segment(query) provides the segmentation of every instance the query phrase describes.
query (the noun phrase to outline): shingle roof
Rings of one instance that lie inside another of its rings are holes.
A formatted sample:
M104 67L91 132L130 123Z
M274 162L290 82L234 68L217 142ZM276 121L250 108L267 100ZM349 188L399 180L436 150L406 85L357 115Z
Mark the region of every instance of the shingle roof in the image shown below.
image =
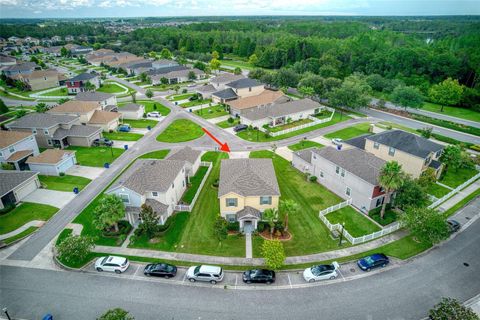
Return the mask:
M167 160L137 160L118 180L109 190L111 190L119 186L125 187L134 191L142 195L148 191L157 191L164 192L168 190L178 175L185 165L185 161Z
M0 148L5 148L22 140L27 138L28 137L33 135L33 133L28 132L14 131L10 131L0 130Z
M255 79L247 78L242 78L244 79L240 79L227 83L226 86L238 89L252 87L260 86L264 85Z
M30 150L25 150L17 151L10 156L7 160L9 162L16 162L32 154L33 152L33 150L29 149Z
M199 158L202 152L198 150L194 150L190 147L188 146L175 151L174 151L166 157L166 159L171 160L175 160L186 161L192 164Z
M309 163L311 163L312 148L308 148L310 149L299 150L301 151L294 152L295 155L299 157L303 160Z
M210 80L210 83L214 83L218 85L221 84L227 83L241 79L243 79L246 77L242 75L236 75L229 73L224 73L215 77Z
M32 62L25 62L19 64L8 66L4 68L4 71L26 71L35 69L37 67L36 63Z
M419 157L424 158L432 152L436 152L442 150L443 146L439 144L433 142L420 136L400 130L391 130L383 132L367 137L366 139L388 146Z
M121 114L117 112L113 112L96 110L93 114L88 123L93 124L107 124L116 119L120 118Z
M268 105L262 107L254 108L250 109L244 113L242 113L242 117L244 117L250 120L258 120L270 117L277 117L286 116L292 114L322 107L319 103L307 98L306 99L294 100L282 103L276 103Z
M0 197L4 195L12 190L24 182L32 177L37 175L37 172L25 171L1 170L0 171Z
M143 107L144 106L139 104L133 103L129 103L121 106L119 106L119 111L138 111L139 109Z
M195 89L196 92L203 93L212 93L216 91L217 89L212 85L204 85Z
M223 99L233 99L237 98L237 96L235 92L230 88L228 88L226 89L212 93L212 95Z
M340 150L329 146L321 149L312 149L312 151L315 155L323 158L344 169L350 173L355 175L367 182L373 185L378 185L378 177L380 172L386 161L377 157L372 154L357 148L347 148Z
M21 118L10 123L5 126L8 128L49 128L56 125L61 124L65 124L70 123L77 120L79 116L61 115L55 115L47 113L29 113Z
M365 134L354 138L343 141L345 143L358 148L361 149L365 149L365 144L367 135L368 136L372 134Z
M271 104L283 97L288 98L280 91L264 90L263 92L257 95L238 99L228 102L231 107L237 109L246 109L251 108L262 105L266 105Z
M221 161L219 190L218 195L219 197L227 194L231 192L244 196L267 196L280 195L280 191L271 159L225 159Z
M56 164L65 159L65 156L69 156L76 153L74 152L76 151L71 151L56 149L47 149L38 155L29 157L26 162L28 163L39 164Z
M31 74L23 76L26 78L31 79L35 79L47 77L53 77L57 76L58 78L58 71L53 69L49 69L45 70L34 70Z
M67 80L68 81L72 82L81 81L87 81L93 79L99 75L97 75L89 73L83 73Z
M236 216L237 220L238 220L245 217L252 216L259 218L261 218L261 212L258 210L254 208L249 206L245 206L244 209L241 210L236 213Z
M146 199L145 202L146 205L151 207L156 214L159 215L165 215L169 212L168 211L169 206L158 201L154 199Z
M92 92L81 92L76 95L75 100L82 101L97 101L97 102L106 100L110 98L116 96L113 94L100 92L96 92L90 91Z
M61 128L57 129L53 135L53 138L59 140L63 138L71 136L82 137L88 137L96 133L99 133L103 130L99 127L84 125L72 125L70 129L65 129Z
M47 111L47 113L55 114L58 113L87 113L97 109L101 107L100 106L97 102L91 101L86 101L70 100L68 101L55 107L54 107Z
M168 73L173 71L190 70L189 68L181 65L176 65L178 66L174 66L156 69L146 72L147 75L159 75Z

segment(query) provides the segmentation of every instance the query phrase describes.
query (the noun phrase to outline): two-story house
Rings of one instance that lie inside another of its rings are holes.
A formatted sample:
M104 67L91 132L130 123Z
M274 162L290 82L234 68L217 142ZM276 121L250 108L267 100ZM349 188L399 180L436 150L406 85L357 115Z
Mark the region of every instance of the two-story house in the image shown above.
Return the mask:
M28 169L28 165L25 163L29 156L38 155L39 151L35 136L32 132L8 131L0 130L0 163L9 163L14 165L17 170L24 170Z
M82 92L88 91L91 89L87 88L87 83L88 83L92 84L97 90L100 86L100 79L99 75L88 73L82 73L66 81L67 89L69 94L76 94Z
M2 72L8 77L12 77L18 75L27 75L32 73L38 66L33 62L22 62L24 63L20 63L13 65L8 66L2 69Z
M117 99L115 95L113 94L100 92L88 91L86 92L82 92L77 94L75 98L75 100L80 101L92 102L96 102L101 106L102 110L106 110L109 111L115 109L117 106Z
M35 70L28 74L19 74L11 77L12 79L19 80L25 83L26 87L30 90L34 91L39 90L51 88L59 86L59 74L57 70L51 69L45 70Z
M30 113L18 119L5 125L9 130L17 132L26 132L33 133L39 147L48 148L64 148L70 145L77 146L91 146L94 140L101 137L102 128L88 125L82 125L78 116L68 115L57 115L49 113Z
M168 160L186 161L186 174L188 179L194 175L197 171L200 165L201 161L201 156L202 152L198 150L195 150L188 146L183 148L171 151L166 158Z
M242 78L225 84L225 89L212 93L212 98L213 102L218 103L223 103L240 98L242 98L259 95L264 91L264 84L261 83L254 79L248 78Z
M220 176L218 195L220 206L220 215L230 222L239 221L240 229L242 232L249 233L256 229L258 223L262 218L262 214L265 209L278 208L279 203L280 191L271 159L226 159L221 161Z

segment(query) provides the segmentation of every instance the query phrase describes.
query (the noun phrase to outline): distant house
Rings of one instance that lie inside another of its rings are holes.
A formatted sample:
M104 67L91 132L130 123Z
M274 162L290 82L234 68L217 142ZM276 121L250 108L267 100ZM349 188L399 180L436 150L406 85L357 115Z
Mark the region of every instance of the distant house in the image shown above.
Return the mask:
M226 89L226 84L227 84L234 81L246 78L244 75L237 75L230 73L223 73L213 78L209 81L212 86L218 91L225 89Z
M264 84L261 83L254 79L248 78L243 78L228 83L224 85L225 89L216 92L212 94L213 102L218 103L225 103L228 101L240 98L243 98L258 95L264 91Z
M246 233L250 233L257 228L258 221L262 220L262 214L264 210L272 208L278 208L279 203L280 191L271 159L226 159L221 161L218 197L220 204L220 214L229 222L239 221L241 230Z
M9 66L16 65L17 61L15 58L7 55L0 54L0 67L4 67Z
M46 47L44 50L45 53L48 54L58 57L62 56L61 55L61 52L62 46L54 46L50 47Z
M75 56L80 56L85 55L93 51L93 48L91 47L82 46L78 46L74 48L73 48L70 50L72 55Z
M100 92L86 91L87 92L82 92L77 94L75 98L75 100L80 101L97 102L102 108L102 110L110 110L113 108L106 108L109 106L117 106L117 100L115 95L113 94Z
M122 106L117 109L120 114L122 114L123 119L140 119L142 118L144 113L145 113L145 109L143 105L134 103L129 103L127 104Z
M19 80L25 83L26 87L30 90L34 91L39 90L51 88L59 86L59 74L57 70L53 69L48 69L46 70L35 70L28 74L19 74L11 77L12 79Z
M149 71L153 69L153 66L152 61L148 60L140 60L136 61L125 63L118 66L123 69L130 75L138 75L144 72L145 72Z
M38 66L33 62L23 62L25 63L21 63L13 65L8 66L2 69L2 71L7 77L11 77L17 75L27 75L32 73Z
M26 37L25 39L24 37L24 42L29 44L38 45L40 44L40 40L36 38L32 37Z
M0 170L0 209L15 205L40 187L40 182L38 178L38 172L22 171Z
M187 67L178 65L178 66L166 67L149 71L145 73L151 78L153 85L161 84L163 78L167 79L167 84L174 84L189 81L189 75L192 71L197 79L202 79L206 77L205 72L195 68L191 69Z
M229 106L230 112L233 116L238 116L251 110L255 108L266 108L271 105L275 103L287 102L291 100L288 96L285 96L281 91L264 90L260 94L237 99L226 102L227 105Z
M100 79L99 75L88 73L82 73L66 81L67 89L69 94L76 94L82 92L88 91L86 87L87 83L93 84L97 90L100 86Z
M65 173L68 169L76 164L75 151L71 151L56 149L47 149L38 155L29 157L26 163L27 163L31 171L39 172L40 174L45 175L59 176L61 173Z
M0 163L9 163L14 165L17 170L25 170L29 168L25 163L29 156L39 154L39 151L35 136L32 132L21 132L0 130Z
M68 36L65 36L65 40L66 42L70 42L74 41L74 36L70 35L66 35Z
M55 43L57 42L61 42L62 40L63 39L59 36L53 36L52 38L51 36L51 41Z

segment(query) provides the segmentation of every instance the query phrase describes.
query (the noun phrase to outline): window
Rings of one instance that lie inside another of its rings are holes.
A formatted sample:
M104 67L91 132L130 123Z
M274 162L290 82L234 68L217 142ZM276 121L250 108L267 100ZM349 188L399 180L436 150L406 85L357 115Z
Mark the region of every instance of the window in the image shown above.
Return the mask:
M342 168L341 171L341 176L344 177L345 177L345 169Z
M238 202L237 198L226 198L226 207L237 207L237 202Z
M44 132L45 135L49 135L49 133L48 129L45 129Z
M324 176L324 175L323 171L320 171L320 177L323 178Z
M338 166L336 166L336 174L339 174L340 172L340 167Z
M260 199L260 205L271 205L272 203L272 197L270 196L261 196Z
M227 214L226 216L226 220L230 222L235 222L236 220L236 215L234 214Z
M378 142L374 142L374 149L379 149L379 143Z
M441 150L436 153L436 158L438 158L442 155L442 151L444 150Z
M395 152L395 148L391 147L389 147L389 152L387 153L391 156L394 156Z
M15 152L15 149L12 145L9 149L10 154L11 153Z
M52 145L52 140L48 139L47 141L48 145Z
M37 132L37 131L34 127L32 130L33 135L34 134L38 133Z
M351 196L351 189L348 187L346 187L346 189L345 193L347 196Z
M152 196L157 197L158 196L158 192L152 192Z
M126 203L130 203L129 199L129 195L128 194L124 194L120 193L119 195L122 200L122 202Z
M172 190L174 187L174 183L172 183Z

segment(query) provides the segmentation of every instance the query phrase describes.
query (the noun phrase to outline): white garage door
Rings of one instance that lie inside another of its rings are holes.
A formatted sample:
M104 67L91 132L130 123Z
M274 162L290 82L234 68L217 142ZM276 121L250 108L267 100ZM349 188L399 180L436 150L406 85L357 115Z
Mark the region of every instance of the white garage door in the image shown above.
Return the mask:
M25 185L19 188L15 191L17 200L20 201L25 197L37 189L37 186L35 178L34 180L33 180L29 182Z

